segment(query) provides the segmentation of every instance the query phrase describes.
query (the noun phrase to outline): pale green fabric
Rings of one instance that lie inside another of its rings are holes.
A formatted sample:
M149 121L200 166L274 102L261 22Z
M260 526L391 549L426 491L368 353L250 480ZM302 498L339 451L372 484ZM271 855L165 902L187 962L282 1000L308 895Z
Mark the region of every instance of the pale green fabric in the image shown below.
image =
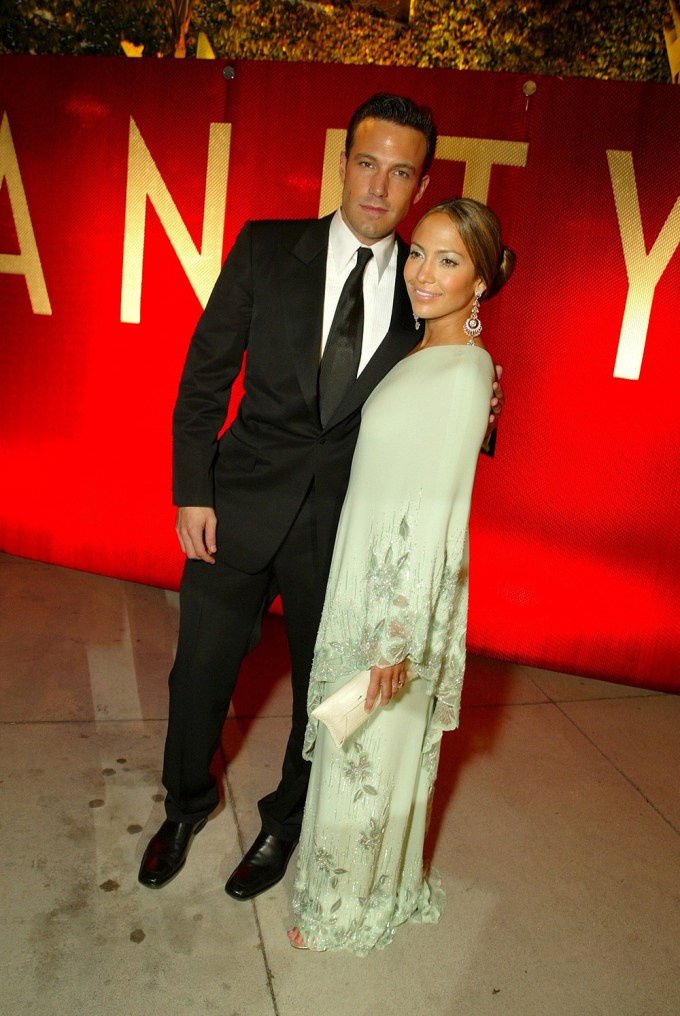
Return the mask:
M359 670L409 659L419 677L404 688L390 707L376 709L362 729L338 751L324 728L310 717L304 753L314 760L302 831L293 902L296 923L310 949L346 949L360 956L391 941L396 927L407 920L437 922L446 899L434 876L423 877L422 851L428 805L436 773L442 731L457 726L465 659L468 575L468 519L475 468L488 417L494 367L488 354L478 346L430 346L399 362L375 390L365 404L347 495L340 520L310 682L309 711Z

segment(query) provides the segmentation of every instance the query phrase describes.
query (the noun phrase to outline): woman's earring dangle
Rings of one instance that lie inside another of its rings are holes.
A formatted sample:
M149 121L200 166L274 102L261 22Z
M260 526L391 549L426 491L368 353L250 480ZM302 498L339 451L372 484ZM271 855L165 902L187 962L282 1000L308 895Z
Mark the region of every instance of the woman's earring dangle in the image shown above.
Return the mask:
M475 293L474 300L470 311L470 315L463 325L464 332L471 338L467 344L474 345L474 340L482 333L482 324L479 318L479 307L481 294Z
M420 325L420 320L414 311L413 315L415 324L415 329L419 331Z

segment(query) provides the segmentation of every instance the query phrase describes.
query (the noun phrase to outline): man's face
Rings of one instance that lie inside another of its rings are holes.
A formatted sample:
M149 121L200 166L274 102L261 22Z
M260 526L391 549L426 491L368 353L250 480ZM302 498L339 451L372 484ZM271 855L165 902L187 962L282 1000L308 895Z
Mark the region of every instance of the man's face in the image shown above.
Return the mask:
M361 243L369 246L392 233L406 215L411 205L419 201L429 182L429 177L421 176L426 150L426 139L420 131L379 119L369 118L358 123L349 155L341 154L340 175L343 185L341 211L344 221Z

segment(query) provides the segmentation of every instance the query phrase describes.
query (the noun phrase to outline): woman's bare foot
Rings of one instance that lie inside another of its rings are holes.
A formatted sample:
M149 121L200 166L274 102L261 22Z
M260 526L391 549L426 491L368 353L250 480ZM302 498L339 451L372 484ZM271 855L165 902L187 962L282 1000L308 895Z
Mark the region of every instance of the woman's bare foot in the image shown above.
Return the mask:
M303 938L298 928L296 927L288 931L287 934L292 947L303 950L308 948L305 943Z

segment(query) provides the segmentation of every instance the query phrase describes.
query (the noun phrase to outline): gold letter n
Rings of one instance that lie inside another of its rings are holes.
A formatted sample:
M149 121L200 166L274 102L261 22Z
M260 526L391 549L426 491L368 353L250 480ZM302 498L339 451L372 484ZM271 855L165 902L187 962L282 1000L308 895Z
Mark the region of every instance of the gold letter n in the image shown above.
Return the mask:
M140 323L141 295L147 196L153 205L201 306L205 306L221 267L224 218L226 204L230 138L230 124L214 123L210 125L201 250L197 250L162 177L136 124L131 117L130 126L121 301L121 322Z

